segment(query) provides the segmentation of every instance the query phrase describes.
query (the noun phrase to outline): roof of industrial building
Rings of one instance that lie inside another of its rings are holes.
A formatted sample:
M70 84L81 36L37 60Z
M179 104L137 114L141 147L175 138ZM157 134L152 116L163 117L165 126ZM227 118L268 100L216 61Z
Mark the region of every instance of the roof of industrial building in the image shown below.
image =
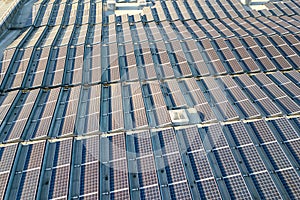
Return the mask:
M149 1L144 5L137 6L140 11L120 15L110 14L118 11L117 7L111 8L105 0L39 0L34 3L25 26L7 26L1 37L9 39L10 32L21 33L1 53L0 66L0 199L181 199L300 199L300 8L300 0L271 1L265 4L266 10L254 10L237 0L195 0ZM23 11L25 1L16 0L14 11Z

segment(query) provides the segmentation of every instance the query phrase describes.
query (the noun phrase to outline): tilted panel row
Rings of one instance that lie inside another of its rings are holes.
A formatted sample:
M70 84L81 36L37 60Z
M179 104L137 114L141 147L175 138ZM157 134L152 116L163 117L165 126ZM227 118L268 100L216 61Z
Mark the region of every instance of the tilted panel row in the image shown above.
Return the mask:
M34 91L26 92L22 92L15 101L11 111L7 114L4 120L1 125L1 129L3 134L1 134L1 141L7 141L20 139L23 134L24 129L36 100L37 96L38 96L39 90L32 90Z
M123 107L122 102L122 88L120 84L112 84L114 85L107 86L103 86L102 89L102 101L101 99L103 105L101 105L102 109L101 113L101 130L106 131L111 131L122 130L124 127Z
M223 120L232 120L238 118L238 116L234 109L231 105L227 98L222 91L218 85L216 84L214 79L212 78L205 78L204 77L203 82L208 92L208 98L209 98L211 103L217 107L220 112L220 113L223 118Z
M254 78L259 84L261 88L263 88L274 102L278 103L278 104L286 114L290 115L299 113L300 109L298 105L289 97L285 94L285 92L280 89L277 85L264 74L262 73L255 75Z
M242 88L244 88L247 93L249 94L249 98L250 98L259 106L263 113L267 116L274 116L282 114L281 110L274 104L271 100L258 86L248 75L244 75L237 77L238 82L240 83Z
M248 98L243 92L240 87L236 84L232 78L228 76L226 76L219 79L222 83L224 85L225 91L229 94L229 98L231 98L234 103L241 111L245 118L253 118L258 117L261 115L254 106Z
M0 190L1 197L3 200L5 193L6 189L9 178L10 171L13 165L14 160L16 156L15 155L17 150L17 146L18 145L14 144L6 147L1 147L0 150L0 161L1 159L0 168L0 178L2 185L1 183Z

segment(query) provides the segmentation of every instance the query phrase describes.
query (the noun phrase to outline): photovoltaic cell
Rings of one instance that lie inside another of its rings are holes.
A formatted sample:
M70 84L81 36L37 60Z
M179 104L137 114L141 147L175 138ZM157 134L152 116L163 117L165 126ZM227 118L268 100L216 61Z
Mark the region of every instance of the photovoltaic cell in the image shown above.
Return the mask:
M204 151L197 151L199 152L189 153L188 156L189 158L191 163L194 174L196 180L202 180L213 177L212 171L209 164L208 160L206 156L206 152Z
M227 142L224 136L224 134L222 130L222 127L218 124L214 124L209 126L204 128L204 129L206 133L204 140L208 140L210 144L212 149L215 148L224 147L228 146Z
M276 188L269 174L267 173L262 173L260 174L252 175L251 177L258 190L261 199L262 198L281 198L279 193Z
M231 152L229 148L225 148L219 150L213 151L213 153L215 156L219 167L221 171L223 177L224 177L232 175L240 173L237 165Z
M110 136L108 137L109 141L110 156L110 160L116 160L121 159L126 157L126 152L125 139L124 134L117 134L119 135Z
M226 178L225 181L227 187L229 191L231 197L239 199L240 198L247 199L251 199L251 197L247 188L244 182L242 177L240 176L233 176L235 177Z
M264 167L263 161L260 157L257 151L254 146L255 145L249 145L251 146L247 146L239 148L239 151L243 159L249 173L253 173L262 171L266 170L265 165Z
M171 195L172 200L173 199L191 199L191 197L189 191L188 184L186 182L183 182L169 186Z
M115 161L109 163L110 170L109 174L110 178L110 190L113 191L127 188L129 187L128 183L128 179L127 174L128 173L126 160L124 159Z
M298 177L293 169L289 169L291 170L282 171L278 173L278 174L289 194L291 198L295 198L295 197L299 196L299 190L296 188L298 188L300 184L299 175Z
M289 149L292 153L297 162L299 163L300 159L300 153L299 144L299 140L294 140L296 141L291 141L287 143L287 145Z
M49 182L50 182L50 186L48 198L50 199L59 198L66 198L68 193L68 183L70 170L68 166L64 167L62 167L56 168L52 170L52 175Z
M153 156L147 156L149 157L145 157L139 158L137 160L138 172L139 186L140 188L152 185L158 184L154 160Z
M197 181L197 185L199 189L200 195L204 197L204 198L213 199L221 199L221 195L219 191L218 190L217 185L214 179L208 179L210 180L205 180L198 182Z
M80 179L81 177L80 184L80 193L81 195L85 195L94 193L98 193L98 191L99 185L98 187L99 181L98 179L99 175L99 163L97 162L98 163L94 163L83 165L81 167L81 174Z
M226 125L228 128L234 140L236 145L239 146L249 144L253 143L252 142L247 132L247 131L242 122L236 122L238 123L229 124L231 125Z
M154 187L145 188L141 189L140 192L140 197L142 200L153 199L161 199L160 192L159 193L159 188L156 186L152 186Z
M263 148L266 153L272 164L276 171L277 170L282 169L289 168L291 165L288 160L286 156L283 152L283 151L280 146L276 143L270 143L272 144L267 144L263 146Z
M0 161L1 159L0 166L0 171L1 173L5 173L6 171L8 174L12 166L15 156L16 151L17 149L17 145L11 145L9 146L0 148ZM2 192L1 194L3 194Z
M1 183L7 183L9 177L9 173L5 173L0 175L0 179ZM6 184L1 184L0 189L0 195L1 193L0 198L4 198L5 188L6 190Z
M31 171L27 171L23 173L22 174L22 179L21 184L22 184L18 191L17 198L20 199L27 199L31 198L35 196L35 192L37 188L38 184L38 179L40 170L38 169L36 169Z
M71 157L72 151L71 153L72 147L72 140L70 139L66 139L68 140L63 140L54 144L56 145L55 152L55 160L54 165L57 166L65 165L70 163L71 161Z
M180 130L183 137L185 141L187 150L189 152L200 150L204 150L201 139L199 134L198 129L197 127L188 127L190 128L182 129Z
M174 131L171 129L167 129L157 132L160 144L161 149L163 156L164 154L168 154L179 151L178 150L177 142L176 140Z
M14 100L17 95L18 91L14 91L9 93L3 94L4 95L0 96L0 101L1 103L0 108L0 124L1 124L9 110L9 109L11 106Z

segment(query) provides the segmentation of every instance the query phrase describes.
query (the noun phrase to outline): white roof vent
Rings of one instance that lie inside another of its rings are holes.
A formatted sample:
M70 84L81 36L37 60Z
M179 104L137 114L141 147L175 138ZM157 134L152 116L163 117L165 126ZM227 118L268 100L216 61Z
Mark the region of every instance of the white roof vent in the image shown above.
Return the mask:
M181 110L169 110L169 111L173 124L178 125L188 124L189 123L189 119L185 110L183 109L179 109Z

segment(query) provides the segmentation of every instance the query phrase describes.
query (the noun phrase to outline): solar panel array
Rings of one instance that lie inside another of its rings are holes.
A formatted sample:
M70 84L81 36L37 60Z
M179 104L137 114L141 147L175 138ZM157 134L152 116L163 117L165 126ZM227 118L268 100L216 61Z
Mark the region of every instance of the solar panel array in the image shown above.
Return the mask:
M116 16L105 14L105 1L91 0L42 0L33 5L32 25L5 49L0 65L0 199L163 199L300 199L300 30L300 0L287 0L266 3L266 10L257 11L246 8L237 0L190 1L156 1L154 6L144 8L142 14ZM184 110L188 118L186 124L176 124L170 113L177 110Z

